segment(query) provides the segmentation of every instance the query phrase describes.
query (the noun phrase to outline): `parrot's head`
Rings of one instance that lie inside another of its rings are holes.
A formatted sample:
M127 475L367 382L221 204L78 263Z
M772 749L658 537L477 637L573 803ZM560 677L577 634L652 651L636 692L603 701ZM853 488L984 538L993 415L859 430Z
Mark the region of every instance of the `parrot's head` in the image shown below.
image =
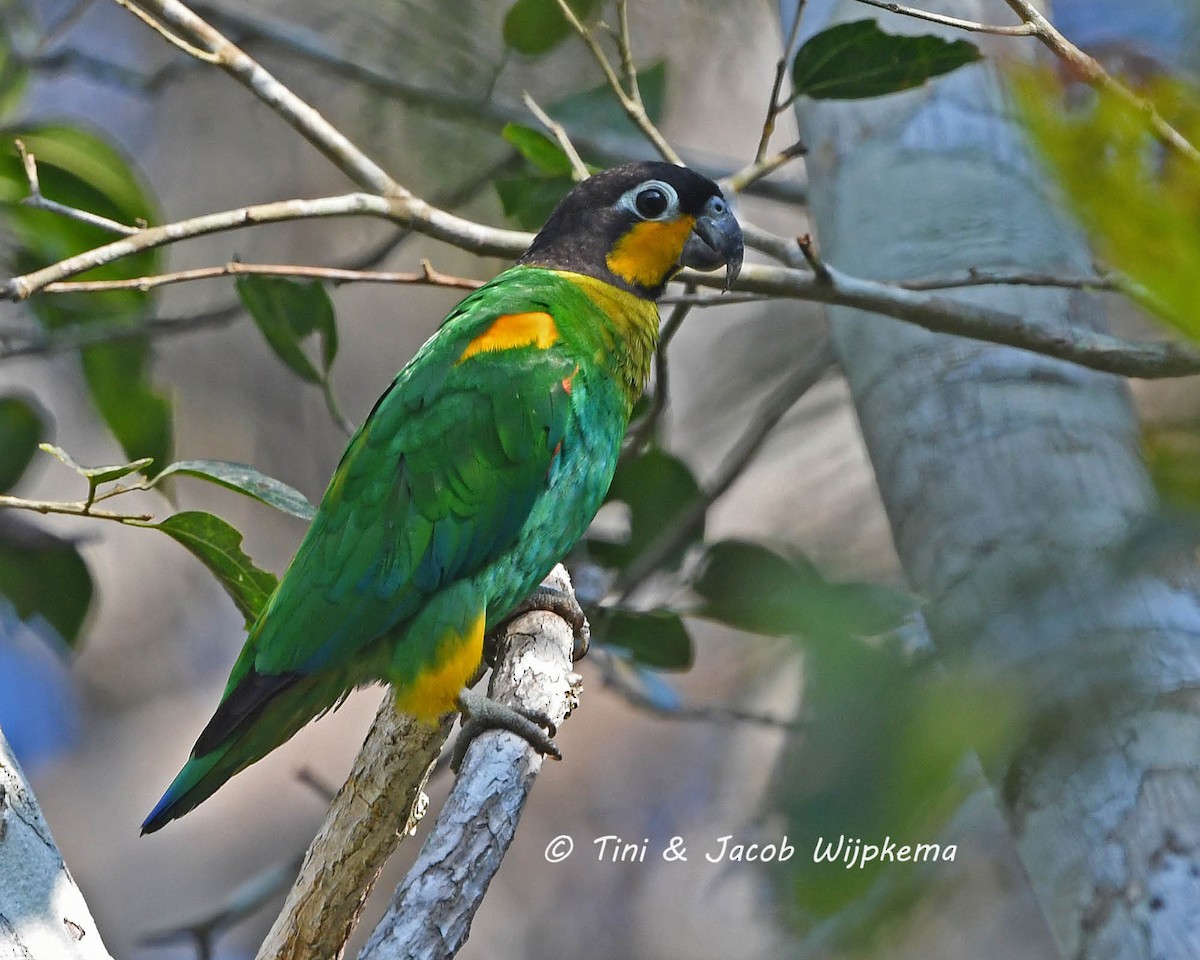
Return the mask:
M636 162L605 170L580 183L562 200L519 263L583 273L614 284L651 300L661 296L668 281L684 266L706 271L726 267L726 290L738 275L743 259L743 235L739 224L716 182L690 169L663 162Z

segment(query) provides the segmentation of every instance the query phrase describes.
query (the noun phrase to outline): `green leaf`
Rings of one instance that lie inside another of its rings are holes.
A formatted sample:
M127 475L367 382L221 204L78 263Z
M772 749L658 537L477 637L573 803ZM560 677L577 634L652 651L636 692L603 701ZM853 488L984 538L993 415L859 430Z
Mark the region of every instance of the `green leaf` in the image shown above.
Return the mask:
M101 228L20 203L28 194L28 182L12 141L19 137L36 158L42 193L52 200L129 225L156 219L154 205L129 159L100 137L73 127L47 125L0 129L0 226L8 227L16 241L10 268L24 273L113 240L113 235ZM147 374L150 355L149 339L135 336L121 341L92 346L83 350L84 373L97 408L130 460L147 456L162 464L170 460L171 430L168 402L149 385ZM152 311L152 295L134 289L91 294L67 294L32 298L29 308L51 329L99 324L140 328ZM146 250L81 274L82 279L124 279L155 273L161 251Z
M603 608L590 622L593 642L626 649L635 663L662 670L687 670L693 665L694 649L691 637L678 614L665 610L642 612L616 608Z
M898 628L917 608L918 600L905 592L879 584L861 583L830 583L803 557L791 556L759 543L728 539L711 545L693 588L703 601L696 614L748 631L777 636L794 636L815 639L879 636Z
M332 303L322 284L316 280L303 282L277 277L242 275L235 280L239 296L270 346L291 370L306 381L317 384L325 382L336 354L338 345L335 314ZM315 333L320 343L322 371L318 371L301 347L302 340Z
M947 41L932 35L911 36L886 34L874 20L867 19L833 26L815 35L801 46L792 64L793 87L796 95L805 95L815 99L860 99L881 96L921 85L927 80L982 58L978 49L966 40Z
M63 448L47 443L40 443L38 448L53 456L65 465L89 481L93 487L103 483L116 480L142 470L153 462L149 457L126 463L93 467L82 467Z
M19 616L24 619L38 614L53 627L69 646L76 643L93 595L93 584L88 570L74 543L52 535L11 515L0 515L0 592L12 602Z
M0 492L5 492L13 488L22 476L38 447L39 440L49 432L48 416L38 403L31 398L9 395L0 398Z
M1060 81L1048 71L1011 67L1009 72L1015 99L1035 145L1061 191L1067 206L1083 225L1102 257L1133 281L1132 293L1146 308L1194 340L1200 340L1200 314L1196 313L1200 282L1200 164L1159 146L1142 112L1103 88L1090 92L1087 109L1067 110ZM1161 78L1138 85L1138 94L1148 99L1192 144L1200 143L1200 95L1195 88L1173 79Z
M506 45L519 53L529 56L538 56L552 49L572 32L572 28L563 15L556 0L517 0L505 16L503 27L503 37ZM569 6L581 20L586 19L598 4L598 0L569 0Z
M257 567L241 548L243 535L228 523L209 513L198 511L188 511L171 516L160 522L145 525L160 530L190 550L216 577L244 616L247 626L252 624L276 587L278 581L274 575Z
M572 173L572 164L566 153L557 143L541 132L530 127L508 122L502 130L502 136L517 149L520 154L536 168L539 173L549 176L563 176L570 177Z
M139 340L99 344L85 349L82 356L85 375L97 408L127 456L133 459L166 464L171 458L173 443L172 408L168 399L145 379L151 350L148 338Z
M651 448L641 456L622 462L618 468L606 500L624 502L630 509L630 538L624 543L613 543L593 539L588 542L589 553L601 564L623 570L662 535L674 526L680 517L702 494L694 475L685 462L657 448ZM661 569L677 569L688 547L702 539L704 523L696 525L687 539L661 563Z
M208 481L249 496L293 516L311 521L315 514L315 508L302 493L284 482L264 474L249 465L217 460L188 460L174 463L162 470L155 478L155 483L173 474L187 475Z
M524 229L537 230L544 224L557 205L576 184L569 176L547 178L528 174L494 180L494 186L500 199L505 215L514 219Z

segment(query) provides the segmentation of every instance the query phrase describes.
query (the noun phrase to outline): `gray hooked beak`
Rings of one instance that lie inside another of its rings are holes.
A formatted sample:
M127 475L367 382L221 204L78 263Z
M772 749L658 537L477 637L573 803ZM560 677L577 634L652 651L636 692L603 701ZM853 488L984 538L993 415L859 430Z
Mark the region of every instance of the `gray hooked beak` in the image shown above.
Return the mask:
M723 197L715 196L708 201L704 214L697 218L692 231L685 243L679 261L681 265L709 272L721 266L726 266L726 280L724 289L728 291L740 272L743 260L744 246L742 230L729 204Z

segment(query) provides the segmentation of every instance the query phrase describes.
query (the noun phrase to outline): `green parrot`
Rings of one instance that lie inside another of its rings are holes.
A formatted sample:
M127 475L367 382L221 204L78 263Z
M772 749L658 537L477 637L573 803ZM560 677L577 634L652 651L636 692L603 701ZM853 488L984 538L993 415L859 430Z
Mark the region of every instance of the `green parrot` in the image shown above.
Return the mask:
M585 532L610 486L633 405L646 385L658 337L657 299L682 265L707 270L726 267L727 289L741 268L743 232L716 183L691 170L659 161L613 167L582 182L561 202L519 262L463 300L394 380L349 442L296 556L251 629L214 715L197 740L188 761L141 827L151 833L196 807L235 774L269 753L361 684L390 682L399 708L429 722L465 706L464 687L482 665L485 637L508 618ZM545 751L554 752L552 740L528 737Z

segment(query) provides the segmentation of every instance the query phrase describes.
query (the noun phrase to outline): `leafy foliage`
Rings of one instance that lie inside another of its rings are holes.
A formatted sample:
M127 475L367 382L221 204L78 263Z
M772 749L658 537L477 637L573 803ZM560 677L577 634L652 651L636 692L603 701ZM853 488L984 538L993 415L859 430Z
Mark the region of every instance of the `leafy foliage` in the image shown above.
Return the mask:
M517 0L509 10L503 23L503 35L506 45L525 56L539 56L553 49L571 33L571 27L562 13L556 0ZM569 0L570 7L580 19L586 20L598 5L598 0Z
M148 525L170 536L189 550L209 569L225 589L244 616L247 626L252 624L278 582L274 575L258 568L241 548L243 535L224 520L203 511L188 511L173 515L158 523Z
M606 500L624 502L630 510L630 536L620 544L593 538L588 541L588 550L593 558L604 565L623 570L648 549L658 538L673 528L684 511L701 496L701 490L690 468L683 461L659 448L651 448L644 455L620 463ZM677 569L688 547L703 538L703 522L692 530L690 536L676 547L662 562L661 568L665 570Z
M1164 148L1155 140L1145 114L1109 90L1095 90L1085 108L1071 111L1064 105L1061 82L1047 71L1014 69L1011 73L1012 87L1036 148L1053 175L1069 208L1080 220L1105 260L1135 283L1131 292L1150 310L1192 339L1200 339L1200 317L1196 310L1200 285L1200 164ZM1200 91L1176 79L1157 79L1139 91L1192 143L1200 142Z
M311 520L315 514L315 508L302 493L284 482L262 473L252 466L233 462L214 460L188 460L174 463L163 469L156 479L161 480L172 475L179 474L199 478L247 495L277 509L303 520Z
M947 41L932 35L911 36L886 34L871 18L836 25L818 33L802 45L791 64L795 96L804 95L814 99L861 99L881 96L918 86L928 80L982 58L977 48L966 40Z
M702 569L693 586L703 600L697 614L742 629L765 634L823 640L879 636L898 628L917 608L916 599L900 590L873 583L830 583L804 558L749 541L725 540L709 546Z
M338 341L334 309L327 293L320 281L301 282L279 277L244 275L237 278L236 285L239 296L266 340L279 358L298 376L310 383L325 384L338 349ZM319 344L320 371L301 347L304 340L314 334Z
M604 608L590 618L593 642L620 648L625 651L634 663L662 670L687 670L693 665L694 649L691 637L678 614L667 610L644 612L615 608Z
M0 592L11 601L19 616L24 619L36 615L46 620L69 646L77 641L92 598L93 584L87 567L73 542L50 534L33 525L6 513L0 516Z
M539 131L523 125L507 124L501 135L517 149L526 162L526 169L520 173L495 179L494 184L505 214L524 229L535 230L541 227L555 207L574 185L570 160L558 145ZM607 83L563 98L551 106L550 113L574 134L637 133L626 114L614 100ZM664 63L659 62L639 74L639 88L648 114L653 121L661 116L665 94L666 71Z
M16 485L38 448L39 441L48 431L46 416L39 404L31 398L14 395L0 397L0 493L8 491Z
M154 205L127 158L98 136L66 126L47 125L0 130L0 144L19 138L36 158L42 194L53 200L128 225L154 220ZM125 453L132 459L147 456L160 463L170 460L172 431L168 401L151 386L148 375L150 353L148 337L134 335L119 341L89 346L82 351L84 370L93 402ZM11 266L22 274L112 240L112 235L100 227L20 203L30 189L17 151L0 149L0 218L17 241ZM151 312L151 296L136 289L89 294L67 294L37 297L30 304L38 318L49 328L98 325L135 327ZM156 272L159 251L147 250L81 274L81 279L127 279Z

